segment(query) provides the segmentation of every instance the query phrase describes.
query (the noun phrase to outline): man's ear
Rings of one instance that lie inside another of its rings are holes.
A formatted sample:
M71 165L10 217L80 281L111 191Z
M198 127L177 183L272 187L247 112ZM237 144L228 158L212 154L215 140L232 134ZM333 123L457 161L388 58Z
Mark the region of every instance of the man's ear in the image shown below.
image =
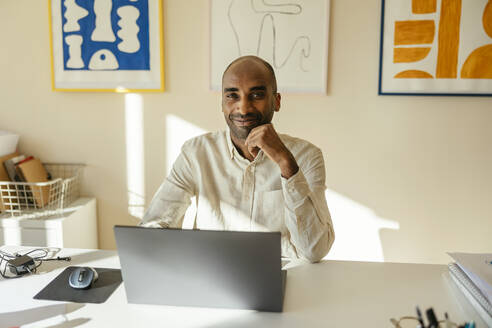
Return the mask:
M280 109L281 103L281 95L280 93L276 93L275 96L275 110L277 113Z

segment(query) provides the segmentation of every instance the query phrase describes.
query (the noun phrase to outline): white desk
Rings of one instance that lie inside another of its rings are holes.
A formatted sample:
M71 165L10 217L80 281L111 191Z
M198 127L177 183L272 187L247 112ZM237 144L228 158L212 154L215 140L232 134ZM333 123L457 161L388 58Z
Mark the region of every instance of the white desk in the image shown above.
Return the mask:
M68 265L119 268L119 260L115 251L64 249L57 255L72 256L72 262L46 262L38 270L39 274L18 279L0 280L0 327L13 324L12 318L17 316L20 324L31 322L27 327L222 327L369 327L392 327L388 318L414 314L415 305L419 305L423 311L431 305L441 320L446 310L452 319L460 322L466 319L475 319L479 327L485 327L465 300L457 298L461 294L452 283L446 279L447 267L442 265L377 263L332 261L296 266L288 270L285 300L283 313L271 313L239 310L177 307L127 304L124 286L120 285L104 304L79 304L35 300L31 299ZM14 248L3 246L2 250L10 251ZM36 323L32 322L41 318L45 319Z

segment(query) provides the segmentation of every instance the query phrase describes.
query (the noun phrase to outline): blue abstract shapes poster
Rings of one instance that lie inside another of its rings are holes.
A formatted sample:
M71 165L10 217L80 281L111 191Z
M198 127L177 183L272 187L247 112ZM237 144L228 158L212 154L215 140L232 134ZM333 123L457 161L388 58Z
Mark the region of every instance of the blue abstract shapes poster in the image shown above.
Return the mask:
M125 92L133 89L163 91L162 44L162 0L51 0L51 20L53 75L53 89L64 91L92 90L115 91Z

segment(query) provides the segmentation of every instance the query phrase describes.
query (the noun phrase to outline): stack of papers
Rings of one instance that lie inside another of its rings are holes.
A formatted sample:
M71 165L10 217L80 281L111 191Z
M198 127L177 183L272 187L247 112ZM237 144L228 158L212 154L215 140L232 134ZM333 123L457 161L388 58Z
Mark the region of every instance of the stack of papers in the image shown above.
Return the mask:
M16 151L17 145L19 138L19 136L6 131L0 130L0 157L14 153Z
M448 265L451 276L460 289L488 325L492 327L492 254L451 253L447 253L456 261Z

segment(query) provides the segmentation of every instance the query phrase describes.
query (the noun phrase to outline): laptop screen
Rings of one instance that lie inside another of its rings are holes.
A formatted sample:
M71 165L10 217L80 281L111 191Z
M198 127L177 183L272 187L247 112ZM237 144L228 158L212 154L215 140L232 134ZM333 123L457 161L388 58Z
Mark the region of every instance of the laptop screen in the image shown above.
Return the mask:
M128 302L133 303L233 308L269 311L282 311L283 295L283 286L281 268L281 248L279 232L249 232L161 229L130 226L115 226L114 230Z

